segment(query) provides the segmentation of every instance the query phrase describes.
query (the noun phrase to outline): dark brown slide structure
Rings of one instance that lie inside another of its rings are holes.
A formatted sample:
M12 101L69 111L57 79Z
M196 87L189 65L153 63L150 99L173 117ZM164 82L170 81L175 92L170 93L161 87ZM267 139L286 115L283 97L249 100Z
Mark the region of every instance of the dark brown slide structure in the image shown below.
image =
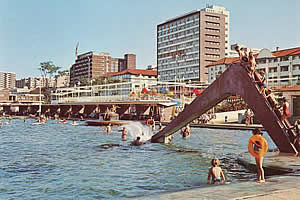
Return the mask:
M203 114L229 96L238 95L245 101L252 110L257 118L261 123L281 152L288 153L297 154L300 149L293 142L295 139L296 135L294 131L285 127L280 119L272 109L270 105L263 95L260 92L254 79L250 77L246 69L238 63L233 63L228 69L207 88L205 89L203 93L194 100L190 105L186 106L184 110L162 130L153 136L151 140L153 142L159 142L163 143L168 136L174 133Z

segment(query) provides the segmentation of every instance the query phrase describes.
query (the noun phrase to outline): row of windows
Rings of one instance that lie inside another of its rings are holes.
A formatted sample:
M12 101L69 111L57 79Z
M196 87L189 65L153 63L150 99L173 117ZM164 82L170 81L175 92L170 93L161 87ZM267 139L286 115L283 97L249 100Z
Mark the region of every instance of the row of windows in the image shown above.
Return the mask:
M215 52L220 52L220 48L219 48L205 47L205 50Z
M220 20L220 17L216 16L209 15L205 15L207 19L209 19Z
M191 34L191 33L195 34L199 32L199 30L197 26L196 28L194 28L184 31L178 33L172 34L171 35L159 38L158 37L158 42L165 41L163 40L168 40L179 37L185 35Z
M163 42L159 44L158 43L158 48L174 44L186 41L191 40L195 38L198 38L198 35L192 35L182 38L177 39L170 41ZM199 40L195 40L198 41L199 43ZM160 42L160 39L159 40Z
M186 56L185 55L188 53L196 51L199 51L199 48L197 47L190 47L192 48L188 48L183 50L179 50L172 52L166 53L159 55L158 54L158 59L165 58L165 57L169 57L171 56L173 58Z
M189 73L181 74L177 75L176 81L177 80L178 81L184 79L186 80L191 79L199 78L199 72L197 73ZM161 77L161 81L174 81L176 76L176 75L173 75L167 74Z
M200 22L197 21L184 25L170 29L166 31L163 31L158 33L158 37L162 36L178 31L182 30L187 29L194 26L199 25L199 23Z
M191 65L197 64L198 66L199 64L199 59L195 59L195 60L188 61L177 63L173 63L165 65L160 65L159 67L159 71L161 71L167 69L175 68L180 67Z
M210 71L215 71L213 70L218 71L218 70L222 71L222 66L215 66L215 70L214 67L210 67ZM225 68L227 68L229 66L227 65Z
M204 35L208 38L212 38L219 39L221 37L218 35L206 34Z
M162 53L167 51L171 51L177 49L175 50L182 48L183 48L194 45L194 47L197 46L199 46L199 41L195 40L196 41L192 41L184 43L177 45L173 45L175 46L163 48L158 50L158 53Z
M161 64L173 62L183 60L185 59L182 57L171 57L173 58L162 59L158 60L158 64ZM189 55L191 59L192 58L198 59L199 57L199 53L197 52L198 53L194 53Z
M205 21L206 25L216 26L220 26L220 23L211 22L207 21Z
M83 67L77 68L73 71L77 72L84 71L88 71L88 69L92 70L92 66L90 66L90 68L87 66Z
M209 28L205 28L206 31L211 32L219 33L220 31L220 29Z
M160 31L171 27L176 26L180 24L186 23L193 20L199 19L199 15L197 14L190 16L174 22L163 25L158 27L159 32Z
M205 44L208 45L220 45L220 42L211 41L205 40Z
M289 59L294 60L299 59L300 57L299 55L296 55L292 56L288 56L280 57L265 59L267 58L259 59L258 58L257 63L260 64L264 64L268 62L268 63L277 62L285 61L289 61Z
M212 58L220 58L220 55L216 54L205 54L205 56Z
M289 71L289 66L280 66L280 72L284 72ZM278 70L278 68L276 67L271 67L273 68L269 68L269 72L272 73L279 71ZM300 70L300 65L292 65L292 70Z
M179 69L173 69L165 71L160 71L159 74L160 76L169 75L173 74L178 76L179 78L180 74L182 75L188 73L195 73L199 72L199 66L197 65L195 66Z

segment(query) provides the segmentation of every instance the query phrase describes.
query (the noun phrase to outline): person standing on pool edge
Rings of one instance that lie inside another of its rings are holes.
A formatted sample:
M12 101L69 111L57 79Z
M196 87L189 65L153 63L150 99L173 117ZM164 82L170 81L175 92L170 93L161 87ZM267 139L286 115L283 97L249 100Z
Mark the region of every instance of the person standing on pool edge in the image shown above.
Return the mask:
M257 154L260 155L255 157L255 158L257 169L258 179L257 177L257 182L262 183L266 182L265 181L264 172L263 166L262 168L263 163L263 159L264 159L263 155ZM253 146L254 152L257 152L262 151L262 144L258 141L256 141ZM262 131L259 129L257 128L252 131L253 135L254 136L258 135L256 136L262 137L263 141L264 140Z

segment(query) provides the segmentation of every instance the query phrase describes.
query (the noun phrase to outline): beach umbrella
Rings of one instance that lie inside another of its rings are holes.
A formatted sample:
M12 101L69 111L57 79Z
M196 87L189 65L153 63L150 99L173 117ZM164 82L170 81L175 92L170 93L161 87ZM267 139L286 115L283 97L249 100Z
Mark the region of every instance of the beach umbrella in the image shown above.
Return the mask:
M201 93L196 87L193 92L194 92L194 94L198 96L198 95L202 94Z
M148 95L150 93L149 90L148 90L145 88L143 88L141 92L143 94L147 93Z
M136 94L133 90L130 94L130 96L136 96Z

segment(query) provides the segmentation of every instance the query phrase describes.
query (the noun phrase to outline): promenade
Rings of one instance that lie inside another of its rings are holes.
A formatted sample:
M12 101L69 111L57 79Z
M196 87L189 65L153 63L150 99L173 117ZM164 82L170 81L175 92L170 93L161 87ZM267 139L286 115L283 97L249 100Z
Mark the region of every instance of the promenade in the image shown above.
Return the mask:
M221 129L239 130L254 130L255 128L259 128L262 130L264 130L264 127L260 124L252 124L250 125L242 124L235 122L230 122L226 123L222 122L219 122L215 123L211 123L197 124L191 123L190 125L191 127L200 128L204 128ZM162 125L166 126L170 122L162 122Z

